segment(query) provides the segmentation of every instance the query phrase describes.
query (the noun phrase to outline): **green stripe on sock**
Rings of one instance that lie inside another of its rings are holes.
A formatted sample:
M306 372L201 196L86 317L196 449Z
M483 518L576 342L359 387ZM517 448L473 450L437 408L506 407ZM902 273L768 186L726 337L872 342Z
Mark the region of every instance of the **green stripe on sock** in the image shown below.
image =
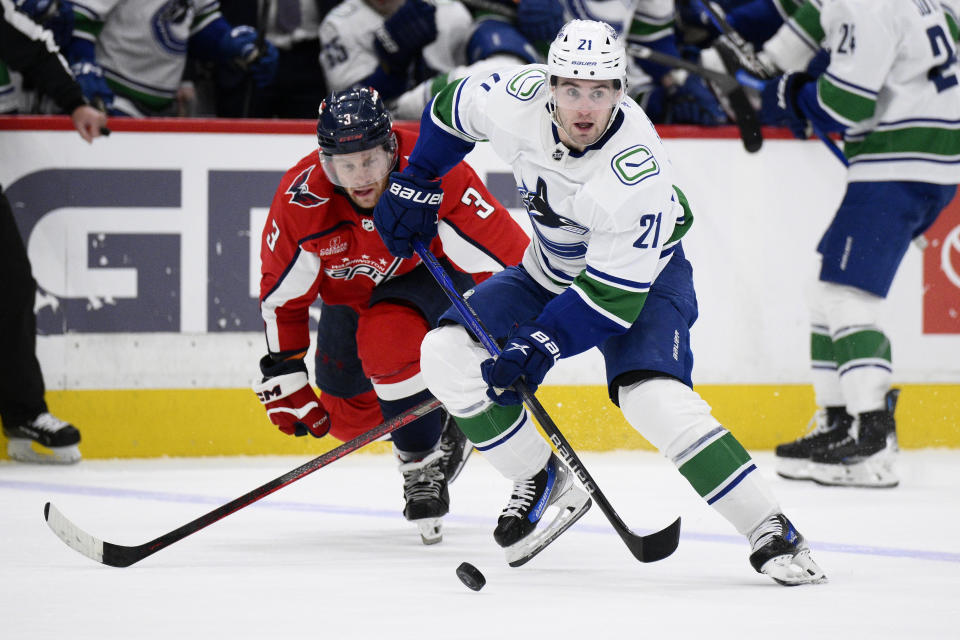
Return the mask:
M752 458L732 434L728 433L710 444L678 468L679 470L701 497L708 495L724 483L740 468Z
M858 359L882 359L888 362L892 361L890 340L880 330L865 330L856 332L834 341L836 359L839 365Z
M480 443L490 441L511 428L517 421L523 410L521 405L502 406L494 404L482 413L467 418L455 417L455 421L466 436L474 443Z
M829 336L820 333L812 332L810 345L811 351L811 358L814 361L829 362L836 362L835 351L833 341Z

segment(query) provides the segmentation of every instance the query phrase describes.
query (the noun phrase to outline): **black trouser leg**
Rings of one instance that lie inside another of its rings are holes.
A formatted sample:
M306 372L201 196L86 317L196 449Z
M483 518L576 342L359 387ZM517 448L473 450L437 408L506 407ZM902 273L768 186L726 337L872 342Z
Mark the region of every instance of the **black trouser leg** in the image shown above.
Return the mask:
M36 321L33 309L37 285L33 278L25 247L15 223L11 206L4 193L0 192L0 419L6 425L12 426L30 420L47 409L44 399L45 389L41 369L35 353L36 341Z

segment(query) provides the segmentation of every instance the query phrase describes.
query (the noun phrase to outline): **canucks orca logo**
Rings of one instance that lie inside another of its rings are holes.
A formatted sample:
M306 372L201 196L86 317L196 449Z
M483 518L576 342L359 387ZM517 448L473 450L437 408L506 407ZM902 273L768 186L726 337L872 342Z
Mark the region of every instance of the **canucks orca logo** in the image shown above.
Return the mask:
M533 221L546 227L557 228L580 235L588 233L589 229L569 219L555 213L548 203L546 184L542 177L538 177L536 192L532 192L523 188L522 201Z
M189 0L167 0L151 17L151 26L155 39L160 46L167 51L174 54L185 54L187 50L186 38L188 37L190 24L194 11Z
M288 188L285 193L291 196L289 202L307 208L315 207L323 204L330 199L324 198L310 192L307 185L310 175L315 165L301 172Z

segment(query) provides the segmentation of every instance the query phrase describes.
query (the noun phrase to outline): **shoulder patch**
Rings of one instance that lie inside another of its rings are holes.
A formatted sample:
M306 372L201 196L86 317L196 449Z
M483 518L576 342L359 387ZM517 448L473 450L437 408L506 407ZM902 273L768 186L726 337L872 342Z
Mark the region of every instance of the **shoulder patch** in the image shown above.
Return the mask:
M533 98L544 84L546 79L546 73L540 69L528 69L511 78L506 85L506 90L508 94L522 101L527 101Z
M631 186L660 173L660 166L648 147L639 144L630 147L617 154L611 161L611 167L619 180L626 185Z
M315 207L326 203L329 199L316 195L309 191L307 183L312 172L316 165L312 165L299 174L287 189L285 193L290 195L289 202L307 208Z

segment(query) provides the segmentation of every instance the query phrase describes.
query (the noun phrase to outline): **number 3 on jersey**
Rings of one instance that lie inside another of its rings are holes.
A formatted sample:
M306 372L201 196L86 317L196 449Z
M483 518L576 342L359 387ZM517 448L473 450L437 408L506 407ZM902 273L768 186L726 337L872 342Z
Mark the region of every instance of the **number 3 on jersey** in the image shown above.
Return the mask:
M496 209L491 205L485 201L481 194L474 188L468 187L464 192L461 198L461 202L466 205L472 205L477 207L477 214L481 219L485 219Z

